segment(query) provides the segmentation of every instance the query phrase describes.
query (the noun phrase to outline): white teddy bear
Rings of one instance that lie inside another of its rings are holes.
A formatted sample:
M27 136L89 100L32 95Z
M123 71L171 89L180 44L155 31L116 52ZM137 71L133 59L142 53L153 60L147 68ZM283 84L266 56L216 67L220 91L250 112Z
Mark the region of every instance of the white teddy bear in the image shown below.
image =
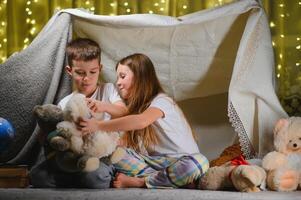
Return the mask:
M264 169L268 171L267 181L267 185L269 189L277 191L292 191L296 189L301 186L301 117L291 117L287 119L281 119L276 123L274 131L274 145L275 151L269 153L263 158L262 165Z
M82 156L79 160L78 165L82 170L87 172L96 170L99 166L99 158L111 155L117 147L119 138L119 134L116 132L108 132L98 131L82 136L82 133L76 127L75 121L76 123L79 118L90 118L91 116L90 109L89 109L85 100L85 96L81 94L74 94L71 98L67 103L65 108L63 111L64 117L64 121L57 123L57 131L59 134L51 138L51 146L62 151L69 149L74 153ZM102 119L102 114L93 114L94 117Z

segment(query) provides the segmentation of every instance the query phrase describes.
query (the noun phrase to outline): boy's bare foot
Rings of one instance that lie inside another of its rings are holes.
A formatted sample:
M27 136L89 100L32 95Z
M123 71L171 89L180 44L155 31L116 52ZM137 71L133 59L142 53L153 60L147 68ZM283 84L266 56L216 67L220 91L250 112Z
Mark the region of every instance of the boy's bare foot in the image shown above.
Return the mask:
M146 187L144 179L145 178L131 177L121 173L117 173L117 174L114 181L113 182L113 187L116 188L142 188Z

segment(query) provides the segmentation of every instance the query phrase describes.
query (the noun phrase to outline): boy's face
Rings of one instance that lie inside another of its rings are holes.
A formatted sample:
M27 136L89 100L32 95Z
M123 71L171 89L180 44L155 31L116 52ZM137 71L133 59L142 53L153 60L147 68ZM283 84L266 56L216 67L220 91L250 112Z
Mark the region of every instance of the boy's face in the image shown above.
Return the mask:
M73 60L73 67L67 66L66 69L67 72L72 78L78 91L79 92L89 97L93 94L97 87L97 84L99 75L101 68L100 64L98 59L94 59L90 61L77 61Z

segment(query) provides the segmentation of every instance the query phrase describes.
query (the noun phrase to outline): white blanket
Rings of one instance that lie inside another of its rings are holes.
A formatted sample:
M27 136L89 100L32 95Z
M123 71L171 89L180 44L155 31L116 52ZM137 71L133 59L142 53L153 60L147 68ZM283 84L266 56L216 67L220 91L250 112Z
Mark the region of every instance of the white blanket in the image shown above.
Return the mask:
M197 103L209 98L220 98L222 94L227 96L227 103L224 108L235 131L238 134L242 149L247 158L260 157L272 149L272 131L276 120L287 115L280 105L274 90L274 61L269 26L264 12L256 0L243 0L213 9L198 12L178 18L146 14L141 14L122 16L104 16L94 15L82 10L74 9L63 10L53 16L45 28L44 32L56 26L56 21L64 12L71 15L73 29L77 36L90 38L98 42L102 49L103 77L106 81L114 82L116 77L115 68L116 62L123 57L133 53L140 52L149 56L154 62L158 76L167 93L190 110L196 109L207 114L208 118L213 119L221 113L214 112L216 105L203 107ZM209 151L214 150L215 143L210 138L211 130L218 127L208 123L204 129L197 129L203 125L189 116L188 117L196 131L201 131L203 136L202 143L212 143ZM223 140L223 134L219 134L219 139ZM190 106L189 100L194 101ZM229 137L225 133L224 137Z

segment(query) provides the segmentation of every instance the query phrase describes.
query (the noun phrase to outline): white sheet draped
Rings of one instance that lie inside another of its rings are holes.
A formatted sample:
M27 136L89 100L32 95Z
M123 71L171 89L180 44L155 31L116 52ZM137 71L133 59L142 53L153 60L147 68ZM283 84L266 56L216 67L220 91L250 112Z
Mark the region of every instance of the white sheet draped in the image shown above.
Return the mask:
M115 68L116 62L123 57L133 53L139 52L148 55L154 62L158 76L167 93L180 103L197 134L201 131L200 149L209 152L214 151L219 152L225 147L224 143L234 142L228 132L237 133L243 151L247 158L251 158L255 156L261 157L268 151L272 150L272 131L276 120L287 115L281 106L275 93L274 84L274 61L269 26L263 8L254 0L242 0L217 8L198 12L178 18L147 14L141 14L121 16L104 16L94 15L80 9L67 9L56 13L35 40L37 42L48 31L55 27L57 18L63 13L71 14L71 22L76 35L82 37L88 37L99 43L102 49L103 77L106 81L115 82ZM226 120L229 126L220 126L219 121ZM214 132L221 132L213 139ZM230 124L234 127L229 129ZM201 146L205 146L206 150Z
M269 28L265 14L262 8L255 0L244 0L214 9L202 11L178 18L147 14L120 16L96 16L80 10L63 10L73 16L73 29L78 36L91 38L98 42L102 49L102 62L104 66L103 72L105 80L113 82L116 76L114 67L117 61L123 57L133 53L140 52L150 56L154 63L161 82L168 93L178 101L182 100L216 95L228 92L228 116L239 137L243 151L248 158L256 154L260 157L272 148L272 131L275 121L281 117L287 116L278 101L274 88L274 61Z

